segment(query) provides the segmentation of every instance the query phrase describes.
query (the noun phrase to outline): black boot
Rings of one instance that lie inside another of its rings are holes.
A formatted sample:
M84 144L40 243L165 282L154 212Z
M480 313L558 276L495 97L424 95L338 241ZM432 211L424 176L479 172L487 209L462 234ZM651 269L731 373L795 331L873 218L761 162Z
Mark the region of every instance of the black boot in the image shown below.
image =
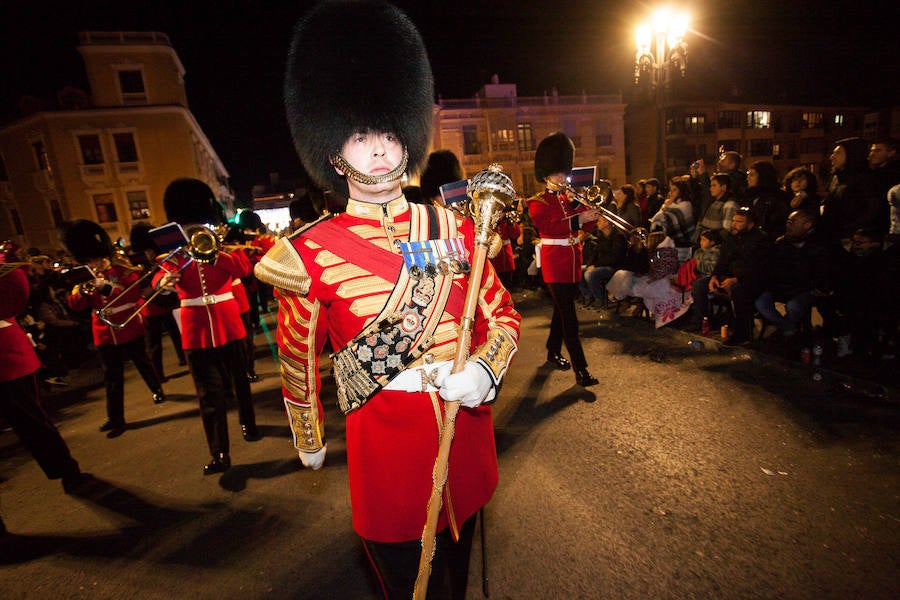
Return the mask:
M568 370L571 366L570 362L560 354L555 352L548 352L547 359L547 363L551 365L555 368L562 371Z
M231 465L230 457L228 454L220 452L213 456L212 461L205 466L203 471L205 476L217 473L222 473L228 470Z
M576 379L577 384L583 387L587 387L592 386L598 384L598 380L589 373L586 367L585 368L577 369L575 373Z
M262 437L256 425L241 425L242 434L243 440L250 442L254 442L260 440Z
M165 394L162 389L160 389L153 393L152 397L154 404L160 404L165 402L166 398Z

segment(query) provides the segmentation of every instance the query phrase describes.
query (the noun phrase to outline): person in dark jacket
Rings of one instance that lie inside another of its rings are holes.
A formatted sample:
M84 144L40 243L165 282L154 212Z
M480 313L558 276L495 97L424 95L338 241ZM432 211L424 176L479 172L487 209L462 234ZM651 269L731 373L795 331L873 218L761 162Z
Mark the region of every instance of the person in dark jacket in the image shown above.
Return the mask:
M799 167L789 170L783 180L783 189L792 197L789 201L789 207L791 211L798 210L803 210L818 221L820 215L821 201L818 190L818 181L814 173L805 167Z
M815 218L804 211L793 211L786 221L786 233L775 241L770 263L766 267L769 273L768 285L755 301L756 308L763 317L781 330L786 340L796 335L802 320L811 308L817 295L821 295L827 287L827 256L824 248L816 239L814 234ZM784 302L786 311L784 315L775 309L775 302Z
M888 223L886 215L882 209L886 199L877 197L874 181L869 170L867 159L869 145L859 137L839 140L830 156L831 166L834 173L828 194L824 201L820 229L826 240L834 247L844 240L849 239L852 233L858 229L875 229L883 233L888 231Z
M595 230L589 235L584 244L583 253L583 277L579 286L588 307L598 301L600 305L606 307L607 297L605 286L614 273L623 267L628 241L624 233L619 229L612 226L606 218L599 216Z
M786 229L785 224L790 212L790 198L787 192L780 188L776 169L772 163L767 161L756 161L749 166L748 173L748 188L744 197L744 205L750 207L754 214L758 227L767 233L772 239L776 239L785 233Z
M754 301L765 288L765 274L771 253L772 244L770 238L756 226L753 212L746 206L737 211L732 220L731 235L725 238L719 260L711 276L698 279L692 285L694 311L694 323L698 328L703 317L709 314L709 294L723 294L730 298L733 308L733 332L728 342L735 345L748 342L751 335L754 311Z

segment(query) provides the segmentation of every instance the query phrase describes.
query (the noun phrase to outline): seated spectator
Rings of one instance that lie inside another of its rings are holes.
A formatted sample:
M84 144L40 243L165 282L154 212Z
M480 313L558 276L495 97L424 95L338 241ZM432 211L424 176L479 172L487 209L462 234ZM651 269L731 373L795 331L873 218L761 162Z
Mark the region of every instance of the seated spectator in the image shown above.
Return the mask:
M852 233L850 251L841 250L832 273L832 283L834 294L822 308L827 334L837 338L837 357L853 354L866 359L884 357L887 353L887 342L896 338L897 318L897 289L898 255L896 251L883 249L883 238L879 231L872 229L860 229Z
M797 349L794 343L802 321L812 307L816 297L824 295L827 285L827 257L825 249L814 236L815 218L804 211L793 211L786 220L786 233L775 241L770 263L767 267L769 284L755 302L756 308L762 316L780 330L788 343L788 349L792 356ZM778 311L774 305L777 301L785 304L785 315Z
M731 178L725 173L716 173L711 177L709 190L711 197L711 201L697 225L696 232L697 237L705 231L712 230L726 233L731 229L732 219L739 207L734 195L730 192Z
M824 238L834 252L841 242L850 238L853 232L859 229L874 229L882 234L887 233L889 225L887 211L884 210L884 197L876 197L874 180L869 170L867 159L869 145L860 138L846 138L838 141L829 159L834 173L829 192L824 201L819 229Z
M700 238L700 247L693 251L693 255L679 266L675 284L683 290L690 290L694 281L701 277L710 277L712 274L719 259L721 251L721 237L717 231L710 230L703 233Z
M883 198L893 186L900 184L900 159L897 155L897 141L891 138L882 138L871 145L867 159L873 177L876 196Z
M709 294L721 294L729 299L733 308L733 326L729 344L743 344L750 341L754 312L754 302L765 287L764 277L770 255L771 242L764 232L756 228L753 213L749 208L745 207L737 211L732 220L730 234L723 242L721 255L711 276L698 279L693 283L692 290L694 309L692 324L698 331L701 327L703 318L709 316Z
M720 153L717 164L718 171L728 176L730 180L729 189L736 200L740 202L743 200L748 187L747 174L741 169L742 157L740 153L736 151L724 151L724 147L720 147Z
M628 242L626 236L620 229L613 227L606 218L600 216L596 223L596 227L587 238L583 246L583 276L580 287L586 305L590 306L599 300L599 304L605 308L607 300L606 284L615 272L624 266Z
M751 208L760 229L767 233L771 239L776 239L785 233L785 224L790 211L790 199L787 192L780 188L776 170L773 164L767 161L757 161L750 165L747 174L748 189L745 195L744 205Z
M695 226L692 203L690 197L690 188L686 178L673 178L670 182L668 195L662 207L650 220L650 231L660 230L673 240L675 245L679 250L679 261L682 262L690 257L690 250L694 234Z
M649 178L645 182L646 203L642 209L641 220L635 225L646 226L650 220L659 210L663 206L664 199L660 189L660 183L658 179L654 178Z
M821 201L818 191L818 181L815 175L807 167L798 167L789 171L783 179L783 189L792 196L789 202L790 210L801 210L818 220L821 209Z
M615 194L617 206L617 214L634 227L638 227L642 226L642 220L640 208L638 204L634 188L631 184L626 184L619 189Z
M677 251L673 240L659 232L654 232L648 240L647 250L649 257L648 272L644 275L621 269L615 273L609 283L609 289L619 301L629 297L640 298L646 308L653 317L657 328L662 327L680 317L689 310L691 303L691 295L674 285L674 276L678 269Z
M52 385L68 385L64 378L67 374L70 366L67 362L66 341L76 339L75 332L79 324L69 316L67 308L59 299L57 289L50 285L45 285L33 288L30 299L31 313L37 322L42 324L37 352L44 366L42 373L45 382Z

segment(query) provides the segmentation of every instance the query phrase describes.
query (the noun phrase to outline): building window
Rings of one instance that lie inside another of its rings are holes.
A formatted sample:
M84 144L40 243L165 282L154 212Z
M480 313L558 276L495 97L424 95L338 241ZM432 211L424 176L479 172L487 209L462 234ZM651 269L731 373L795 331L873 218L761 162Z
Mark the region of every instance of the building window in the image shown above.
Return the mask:
M825 150L825 142L824 138L808 138L800 140L800 154L822 154Z
M93 199L97 213L98 221L101 223L114 222L118 221L113 194L111 193L93 194Z
M772 147L772 155L773 159L780 159L781 157L781 145L779 144L773 144Z
M133 134L131 133L115 133L113 136L114 144L117 152L118 162L125 163L138 162L138 156Z
M150 215L149 204L146 192L142 190L136 191L126 191L126 197L132 221L133 220L149 219Z
M82 164L87 165L95 165L104 163L104 159L99 136L95 134L79 135L78 140L82 157Z
M147 104L147 99L142 72L139 70L119 70L118 73L119 84L124 104Z
M463 128L463 143L464 147L463 150L465 155L476 155L481 154L481 145L478 136L477 125L465 125Z
M756 128L767 129L771 127L771 112L767 111L748 111L746 114L746 127L756 129Z
M695 115L686 115L684 121L684 125L685 133L702 134L705 130L705 115L701 114Z
M718 128L722 129L731 128L741 128L743 115L740 111L720 111L718 118Z
M602 160L597 163L596 167L596 175L597 179L604 179L609 180L610 176L610 162L608 161Z
M803 128L813 129L822 127L823 117L823 113L803 113L802 118L802 123Z
M39 170L49 170L49 164L47 155L43 141L39 140L32 143L32 145L37 165Z
M530 151L535 149L532 127L530 123L519 123L517 125L518 145L519 151Z
M605 147L612 146L612 134L597 134L595 140L596 146L601 147Z
M508 151L514 149L515 139L515 132L510 129L498 129L492 133L492 146L495 151Z
M773 148L773 144L771 140L767 139L748 140L748 156L772 156Z
M835 114L834 117L833 122L834 126L839 127L843 127L844 125L844 115L842 114Z

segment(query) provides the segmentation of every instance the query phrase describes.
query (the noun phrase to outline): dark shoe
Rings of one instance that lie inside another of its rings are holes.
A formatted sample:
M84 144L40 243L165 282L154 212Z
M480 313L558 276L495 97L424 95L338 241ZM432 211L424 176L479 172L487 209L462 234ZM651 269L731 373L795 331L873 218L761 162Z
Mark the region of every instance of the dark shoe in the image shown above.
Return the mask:
M592 386L598 384L598 380L590 374L586 368L582 369L578 369L575 374L576 378L576 383L583 387L587 387Z
M204 475L210 475L227 471L230 467L231 463L229 455L224 453L217 453L213 458L211 462L204 466L203 471Z
M117 424L112 427L107 433L106 438L112 439L118 437L122 435L126 429L126 423L120 423L122 424Z
M99 428L99 432L108 432L117 429L124 429L125 423L118 423L109 420L103 424Z
M257 427L252 425L252 427L243 425L241 427L243 439L248 442L254 442L260 440L262 436Z
M570 362L565 358L558 353L551 353L553 352L547 354L547 363L551 365L555 368L562 371L568 370L571 366Z
M252 383L258 382L261 378L254 372L250 372L247 377L249 382Z
M164 402L165 402L166 398L165 394L161 389L153 394L153 400L154 404L160 404Z

